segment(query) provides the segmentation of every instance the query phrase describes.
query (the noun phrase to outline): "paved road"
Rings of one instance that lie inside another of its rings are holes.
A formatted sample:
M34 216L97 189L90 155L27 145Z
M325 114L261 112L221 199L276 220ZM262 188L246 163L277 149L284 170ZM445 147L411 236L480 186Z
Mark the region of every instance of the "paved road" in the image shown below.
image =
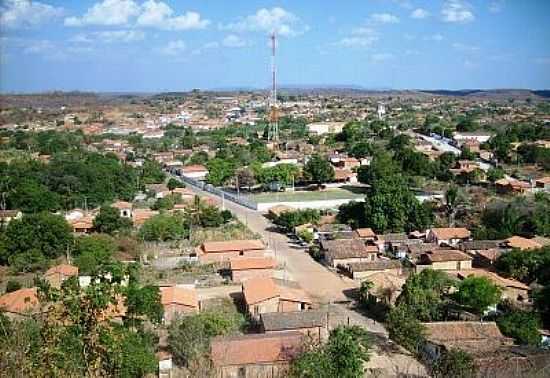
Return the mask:
M331 271L311 258L303 248L291 243L287 236L276 231L271 223L260 213L229 201L225 199L223 206L228 209L251 230L256 233L260 234L279 263L286 271L286 279L297 281L308 294L319 303L349 301L344 292L357 287L357 283L347 277L341 276ZM210 193L202 191L189 185L189 188L202 196L208 196L220 200L220 198Z
M323 266L314 260L300 247L291 243L287 236L276 231L273 225L260 213L227 200L221 205L229 210L252 231L261 235L271 251L285 271L283 277L298 282L301 286L322 308L331 311L331 326L342 324L360 325L373 334L374 342L374 348L370 360L365 367L370 371L366 375L386 376L391 377L407 375L414 376L427 376L425 367L417 361L406 351L389 340L388 333L382 325L352 309L346 302L351 299L345 294L358 287L358 283L346 277L341 276ZM199 195L211 197L219 201L220 198L212 194L198 189L189 185L188 187Z

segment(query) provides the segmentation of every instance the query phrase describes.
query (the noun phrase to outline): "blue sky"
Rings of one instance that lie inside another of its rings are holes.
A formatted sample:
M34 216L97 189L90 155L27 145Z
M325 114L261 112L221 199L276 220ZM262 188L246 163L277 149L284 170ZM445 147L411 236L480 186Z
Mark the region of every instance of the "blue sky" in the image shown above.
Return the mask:
M48 0L0 0L0 91L5 92L25 92L55 90L127 91L155 91L242 87L266 88L270 79L268 34L274 29L279 35L278 74L281 85L355 85L373 88L420 89L509 88L550 88L550 0L451 0L441 1L403 0L275 1L201 0L88 0L70 1Z

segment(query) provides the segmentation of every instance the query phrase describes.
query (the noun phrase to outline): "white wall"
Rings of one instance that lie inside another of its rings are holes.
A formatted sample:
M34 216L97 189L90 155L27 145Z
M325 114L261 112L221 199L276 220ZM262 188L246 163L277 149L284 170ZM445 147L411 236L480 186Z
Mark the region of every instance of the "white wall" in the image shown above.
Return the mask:
M359 202L363 202L365 198L357 198L353 199L345 199L325 200L303 201L299 202L289 201L275 202L257 203L257 211L267 211L271 208L277 205L284 205L292 207L296 209L302 209L311 208L318 209L337 208L341 205L353 201Z

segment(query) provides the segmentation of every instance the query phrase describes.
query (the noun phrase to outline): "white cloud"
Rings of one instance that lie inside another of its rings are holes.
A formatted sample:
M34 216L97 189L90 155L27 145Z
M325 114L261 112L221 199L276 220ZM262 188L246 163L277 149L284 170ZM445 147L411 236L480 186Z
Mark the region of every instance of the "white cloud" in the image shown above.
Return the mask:
M369 18L370 23L384 24L392 24L399 23L399 18L396 16L389 13L374 13L376 14L372 14Z
M84 33L78 34L69 39L69 42L80 44L91 44L95 42L106 43L129 43L144 40L145 38L145 34L143 31L135 30L117 30L115 31L101 31L88 33Z
M467 23L473 21L475 18L475 16L471 9L471 6L467 3L460 0L449 0L444 3L441 13L443 21L453 23Z
M200 14L196 12L188 11L180 15L175 15L174 10L167 4L161 1L149 0L140 5L132 0L103 0L102 2L94 4L82 17L66 17L64 22L66 26L79 26L92 25L115 26L129 26L135 20L136 26L151 27L168 30L179 30L202 29L206 27L210 24L210 20L202 19Z
M0 3L0 25L7 28L14 28L34 26L38 25L56 18L62 16L65 11L61 8L55 7L41 2L28 0L6 0Z
M421 8L418 8L411 12L410 17L414 19L424 19L429 17L430 15L431 14L427 11Z
M280 7L275 7L270 9L263 8L258 10L255 14L244 17L236 22L225 25L220 25L221 30L228 30L236 32L252 31L271 32L273 31L282 36L295 36L305 32L310 28L303 23L298 16Z
M142 4L142 11L137 20L137 24L141 26L156 27L161 29L178 30L203 29L209 25L211 21L204 19L202 19L200 14L196 12L188 11L179 16L174 16L174 12L171 7L162 1L149 0Z
M53 51L55 47L54 46L54 45L51 41L47 40L39 40L37 41L29 41L28 45L22 50L26 54L42 54L46 52Z
M437 33L432 35L424 37L425 40L440 42L440 41L444 40L444 36L440 34Z
M182 40L174 40L176 41L171 41L165 46L159 49L159 52L165 55L173 56L177 56L181 54L186 51L187 47L184 41Z
M371 60L375 62L382 62L393 59L394 57L394 55L390 53L377 53L372 55L371 56Z
M477 46L469 45L461 43L453 43L452 46L455 49L459 51L466 52L475 52L480 50L481 49Z
M225 37L222 42L222 45L226 47L235 48L245 47L248 44L244 40L236 35L232 34L230 34Z
M502 11L504 5L504 1L503 0L499 0L499 1L491 1L488 7L489 12L494 13L498 13Z
M343 38L335 44L343 47L364 48L372 45L379 40L379 35L377 31L371 28L367 27L359 27L351 31L351 35Z
M103 25L105 26L126 25L129 23L131 18L137 16L140 11L140 7L132 0L104 0L100 3L97 3L87 10L85 14L81 17L66 17L64 22L65 26Z

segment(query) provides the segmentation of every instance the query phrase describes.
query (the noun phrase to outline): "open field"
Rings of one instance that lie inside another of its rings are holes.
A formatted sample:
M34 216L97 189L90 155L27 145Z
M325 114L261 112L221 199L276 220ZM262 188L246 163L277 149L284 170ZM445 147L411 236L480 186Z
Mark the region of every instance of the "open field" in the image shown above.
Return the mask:
M266 193L256 194L249 196L249 199L257 203L272 202L296 202L307 201L330 200L364 198L365 194L363 188L357 187L353 187L352 189L345 187L347 188L340 188L328 189L317 191L306 191L284 192Z

